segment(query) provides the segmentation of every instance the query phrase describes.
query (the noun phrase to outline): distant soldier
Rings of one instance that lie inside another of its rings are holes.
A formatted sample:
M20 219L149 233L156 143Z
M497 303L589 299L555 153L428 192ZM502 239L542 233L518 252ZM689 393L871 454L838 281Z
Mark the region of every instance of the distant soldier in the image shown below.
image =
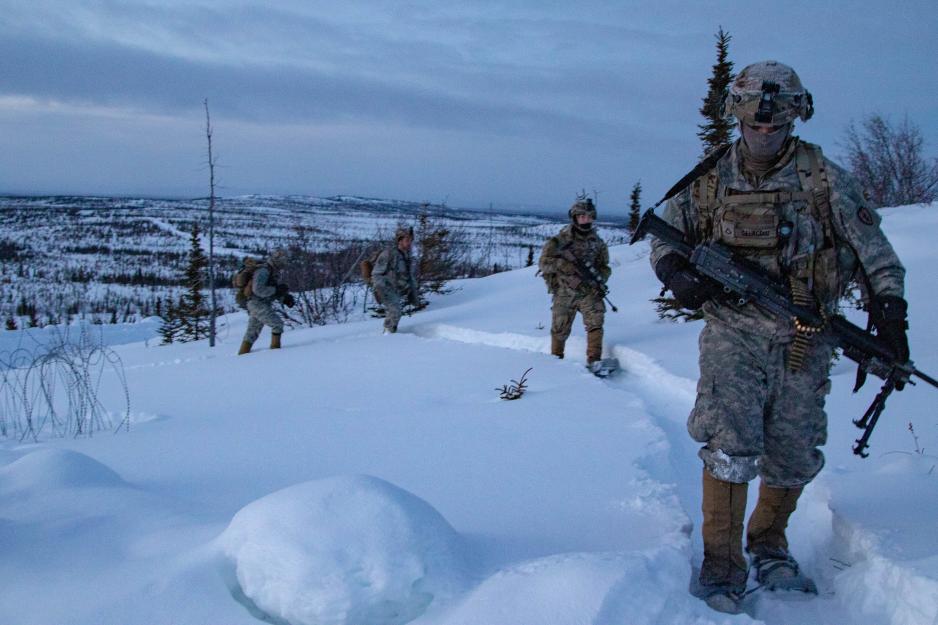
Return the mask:
M237 296L238 303L247 310L249 317L248 325L239 350L238 355L249 353L265 324L271 328L271 349L281 349L281 337L284 326L282 318L273 308L273 301L280 300L289 308L296 304L286 285L279 282L280 274L286 263L286 254L284 250L275 250L266 262L260 263L249 258L245 260L244 266L235 277L235 286L239 288Z
M380 252L374 262L371 277L376 299L385 308L384 333L396 333L402 313L403 302L416 306L419 302L419 293L411 253L413 241L413 228L401 227L396 230L395 242Z
M757 580L764 588L816 593L816 588L791 554L785 530L804 487L821 471L825 460L820 448L827 439L827 419L824 409L834 348L833 334L827 327L813 328L774 315L756 305L728 299L716 283L701 275L675 250L658 240L652 243L651 262L658 277L685 309L702 309L706 324L701 333L696 403L687 422L691 437L703 445L698 453L703 462L702 496L704 557L699 577L700 595L715 609L736 614L746 593L748 570L743 541ZM880 216L870 210L855 179L821 153L819 148L792 135L795 119L807 121L813 113L812 97L791 67L768 60L745 67L735 79L726 98L726 111L738 119L742 138L708 156L698 168L696 179L669 201L662 217L683 233L690 244L719 243L778 280L786 282L796 303L832 315L851 281L858 280L870 299L871 321L902 363L909 359L903 267L880 228ZM761 477L757 505L744 528L748 481Z
M597 215L592 199L577 199L568 213L572 222L545 243L539 259L539 269L547 285L548 292L553 295L551 337L551 353L559 358L564 358L565 341L569 337L577 311L581 313L587 336L587 366L592 369L602 361L603 329L605 309L603 286L611 274L607 247L592 227ZM584 270L590 267L594 270L595 280L586 277Z

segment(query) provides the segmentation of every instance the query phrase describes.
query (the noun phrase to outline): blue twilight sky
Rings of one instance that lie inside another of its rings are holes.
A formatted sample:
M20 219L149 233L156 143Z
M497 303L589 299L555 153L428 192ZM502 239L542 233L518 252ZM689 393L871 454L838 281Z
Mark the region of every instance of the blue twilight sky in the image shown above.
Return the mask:
M449 203L454 206L558 209L568 206L579 189L598 192L600 210L624 211L632 183L642 180L648 205L692 165L699 154L698 109L715 56L713 35L721 24L733 36L731 55L738 69L753 61L775 58L796 68L815 99L817 114L798 134L823 146L835 159L845 123L873 111L909 117L923 129L929 154L938 154L938 5L934 1L844 2L793 0L778 2L475 1L287 0L0 0L0 193L64 193L195 197L207 194L203 98L210 100L222 194L348 194Z

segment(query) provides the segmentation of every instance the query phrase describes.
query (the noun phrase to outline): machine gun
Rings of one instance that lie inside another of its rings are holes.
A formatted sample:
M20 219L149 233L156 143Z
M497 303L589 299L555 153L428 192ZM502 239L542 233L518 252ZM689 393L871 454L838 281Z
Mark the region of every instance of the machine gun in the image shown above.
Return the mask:
M779 317L792 320L796 326L816 332L829 328L845 356L856 362L863 374L870 373L886 381L863 417L853 423L864 431L853 447L854 454L867 458L870 438L887 400L898 384L916 384L911 378L914 376L938 388L938 381L915 368L911 360L903 362L897 360L892 350L880 338L852 323L840 315L827 316L823 312L795 303L785 285L769 276L761 269L736 256L729 248L719 243L689 244L683 232L664 221L650 209L643 216L629 244L633 244L650 234L686 258L696 271L722 286L725 297L740 307L751 302Z

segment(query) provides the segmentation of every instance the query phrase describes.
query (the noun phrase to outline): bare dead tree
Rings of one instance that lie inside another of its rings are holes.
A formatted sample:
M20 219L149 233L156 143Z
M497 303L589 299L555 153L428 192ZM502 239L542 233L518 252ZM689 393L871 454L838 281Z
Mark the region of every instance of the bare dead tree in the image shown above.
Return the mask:
M364 288L358 283L357 268L369 248L369 242L356 240L336 241L320 247L314 245L309 236L308 228L298 225L294 229L294 234L286 247L287 261L281 273L281 279L296 296L296 306L287 315L287 320L310 326L324 325L330 322L345 322L358 303L358 297L364 293Z
M847 126L843 143L849 168L858 180L868 200L874 207L893 206L931 202L938 199L938 158L928 159L923 155L924 139L919 128L906 117L897 126L877 112L862 120L859 126L852 122Z
M210 286L210 302L209 337L209 347L215 347L217 306L216 293L216 280L214 256L214 219L215 197L215 178L214 173L215 163L212 148L212 136L213 132L211 124L207 97L204 101L206 117L206 129L208 164L210 183L209 210L209 239L208 262L208 279Z

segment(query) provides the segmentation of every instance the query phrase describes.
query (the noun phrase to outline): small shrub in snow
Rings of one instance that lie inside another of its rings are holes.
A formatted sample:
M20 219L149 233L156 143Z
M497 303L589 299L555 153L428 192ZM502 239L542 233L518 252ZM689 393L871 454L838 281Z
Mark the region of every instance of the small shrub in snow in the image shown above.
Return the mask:
M511 385L503 385L500 389L496 387L496 390L500 391L500 398L506 400L513 400L521 398L527 389L527 374L534 368L528 368L523 374L519 380L510 379Z

